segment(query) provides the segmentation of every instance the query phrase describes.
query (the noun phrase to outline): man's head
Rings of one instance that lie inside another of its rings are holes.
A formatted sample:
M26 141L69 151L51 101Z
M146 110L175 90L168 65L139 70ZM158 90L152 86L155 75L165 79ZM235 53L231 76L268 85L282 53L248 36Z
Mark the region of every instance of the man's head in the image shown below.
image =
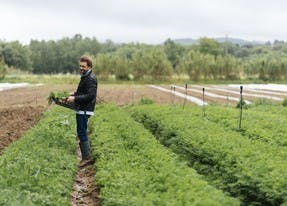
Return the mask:
M85 56L82 56L79 60L80 73L84 74L85 72L92 68L93 64L92 65L92 61L90 57L83 55Z

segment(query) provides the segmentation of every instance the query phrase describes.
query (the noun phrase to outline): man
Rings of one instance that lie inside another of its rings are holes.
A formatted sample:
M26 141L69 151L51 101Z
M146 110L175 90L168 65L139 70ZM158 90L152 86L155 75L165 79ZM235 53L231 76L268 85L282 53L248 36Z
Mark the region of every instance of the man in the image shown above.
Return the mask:
M94 110L96 102L97 90L97 80L95 75L92 71L92 66L93 66L91 58L87 56L82 56L79 60L79 66L81 78L77 89L75 93L68 97L67 101L70 103L74 103L79 105L79 110L76 111L77 133L78 137L80 141L79 143L81 151L82 159L81 164L85 164L91 160L90 147L90 143L87 134L87 130L88 120L91 115L94 115Z

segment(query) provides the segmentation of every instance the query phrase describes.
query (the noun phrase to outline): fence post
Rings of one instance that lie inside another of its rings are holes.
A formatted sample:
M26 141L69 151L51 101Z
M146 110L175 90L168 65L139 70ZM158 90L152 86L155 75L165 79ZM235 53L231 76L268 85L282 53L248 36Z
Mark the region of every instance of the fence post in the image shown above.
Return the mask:
M173 102L175 106L175 99L176 95L175 94L176 86L174 84L173 91L173 100L174 98Z
M239 125L239 129L241 129L242 114L242 103L243 105L242 99L243 101L242 96L243 86L240 86L240 114Z
M171 101L172 106L173 104L173 85L170 86L171 92L170 91L171 96L170 94Z
M183 110L184 108L186 103L187 93L187 83L185 83L185 96L183 106Z
M227 95L227 106L229 106L229 95Z
M203 117L205 117L205 93L204 95L205 91L205 88L201 89L203 90L203 98L202 96L203 102L203 106L202 104L203 112Z

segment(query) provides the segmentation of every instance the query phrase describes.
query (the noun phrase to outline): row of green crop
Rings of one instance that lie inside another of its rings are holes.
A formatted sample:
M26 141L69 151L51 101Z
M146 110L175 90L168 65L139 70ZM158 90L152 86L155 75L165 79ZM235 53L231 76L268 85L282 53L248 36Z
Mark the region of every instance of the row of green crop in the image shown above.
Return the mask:
M147 128L151 130L164 145L169 147L175 152L187 158L190 162L191 166L207 177L214 184L223 189L240 198L245 204L266 205L279 205L286 201L287 193L287 151L282 147L272 146L260 141L252 140L244 137L239 133L231 130L227 130L219 125L200 116L200 110L193 108L198 114L191 114L181 107L149 105L147 106L137 106L129 109L133 117L138 121L144 124Z
M41 121L35 127L30 130L19 140L11 144L3 153L0 157L0 205L68 205L70 204L70 195L72 187L74 174L76 169L76 157L75 153L76 149L74 130L75 125L70 112L64 109L55 108L50 111L47 111Z
M165 205L203 205L239 205L239 201L224 195L222 191L216 189L208 185L206 181L202 180L202 177L184 163L178 160L176 156L170 151L157 142L154 136L141 125L133 120L126 112L114 106L108 105L97 106L97 112L90 125L92 132L91 139L94 153L93 154L96 160L95 168L97 172L96 176L97 180L97 184L100 190L101 205Z
M279 118L286 116L287 116L287 107L280 104L268 103L270 104L267 103L267 104L250 106L248 110L256 111L260 113L264 113L274 115L278 115L278 119Z
M261 141L268 142L269 144L273 144L283 146L287 146L287 116L282 115L278 114L273 114L267 111L258 111L251 109L243 110L242 121L240 131L238 126L239 120L239 110L234 108L217 106L217 107L210 106L206 109L208 119L214 122L216 122L223 126L240 132L249 138L253 139L257 139Z
M205 117L209 120L217 123L224 127L228 128L232 130L237 131L248 138L252 139L256 139L271 144L282 146L287 146L287 116L284 115L287 114L287 109L281 106L271 105L267 105L263 106L255 106L243 111L242 119L241 123L241 127L239 130L239 116L240 112L237 108L222 106L209 106L205 108ZM202 109L197 107L185 107L185 112L191 116L202 116Z

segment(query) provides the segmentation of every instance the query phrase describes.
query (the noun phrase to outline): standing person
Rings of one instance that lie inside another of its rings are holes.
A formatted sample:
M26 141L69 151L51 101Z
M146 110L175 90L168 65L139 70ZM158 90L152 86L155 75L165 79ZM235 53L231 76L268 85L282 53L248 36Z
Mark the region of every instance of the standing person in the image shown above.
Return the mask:
M82 158L81 165L83 166L91 160L90 145L89 139L87 135L87 130L88 120L90 116L94 115L94 110L96 102L97 90L97 80L95 75L92 70L92 66L93 66L91 58L87 56L82 56L79 60L79 69L81 77L78 87L75 93L68 97L67 101L70 103L74 103L79 105L79 110L76 111L77 135L80 141L79 143L81 151Z

